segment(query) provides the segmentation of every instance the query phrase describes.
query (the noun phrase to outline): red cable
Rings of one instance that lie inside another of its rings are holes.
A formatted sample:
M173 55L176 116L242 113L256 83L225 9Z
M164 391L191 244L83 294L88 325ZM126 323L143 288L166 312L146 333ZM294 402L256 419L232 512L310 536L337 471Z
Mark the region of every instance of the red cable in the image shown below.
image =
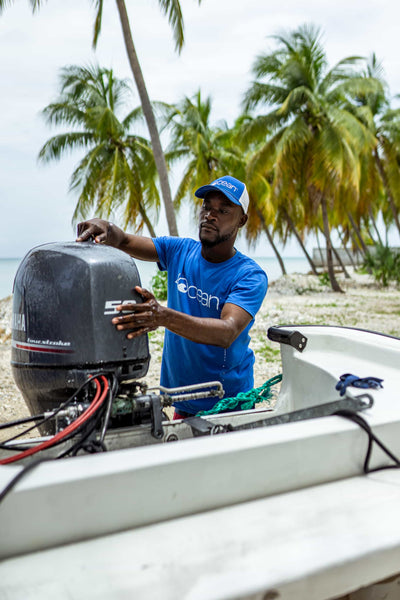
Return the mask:
M94 380L97 387L95 397L90 405L83 414L78 417L75 421L68 426L62 431L55 435L50 439L37 446L31 448L16 455L0 461L0 464L9 464L36 453L48 447L61 440L75 430L90 417L99 407L102 403L108 391L108 382L106 378L101 376L105 383L105 388L100 397L101 389L100 384L97 379Z
M77 418L74 422L69 425L62 431L56 434L51 438L34 447L2 460L0 460L0 464L8 464L22 459L38 452L48 447L61 440L76 429L96 412L103 402L109 390L108 380L103 376L101 376L104 385L104 389L101 393L101 387L98 379L94 379L96 386L96 393L92 402L85 412Z

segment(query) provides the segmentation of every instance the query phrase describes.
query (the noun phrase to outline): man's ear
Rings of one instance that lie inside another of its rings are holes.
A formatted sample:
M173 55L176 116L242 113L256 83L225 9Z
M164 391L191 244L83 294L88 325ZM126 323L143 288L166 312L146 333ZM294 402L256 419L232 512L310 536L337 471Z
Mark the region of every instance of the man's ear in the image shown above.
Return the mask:
M248 220L248 215L244 213L243 214L239 222L239 228L243 227L247 222Z

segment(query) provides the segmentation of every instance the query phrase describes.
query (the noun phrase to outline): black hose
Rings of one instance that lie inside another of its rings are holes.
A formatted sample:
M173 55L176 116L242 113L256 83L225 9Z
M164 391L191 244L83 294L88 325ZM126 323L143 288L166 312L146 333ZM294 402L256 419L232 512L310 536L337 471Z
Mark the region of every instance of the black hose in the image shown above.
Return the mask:
M400 468L400 459L392 453L390 449L375 435L367 421L362 416L355 412L350 410L343 410L345 409L335 412L335 415L343 417L355 423L368 434L368 445L363 467L364 474L367 474L383 470L398 468ZM370 462L374 441L381 449L395 464L374 468L370 468Z
M0 430L15 426L16 426L29 422L42 419L46 417L44 416L46 415L42 414L40 415L36 415L12 421L5 423L1 423L0 426ZM36 424L35 427L37 426Z
M112 384L109 391L108 397L107 407L104 421L100 437L100 442L104 445L104 438L108 427L111 414L112 404L118 390L118 381L115 375L113 373L112 380Z
M110 372L102 371L90 376L76 391L75 390L67 400L62 403L54 410L52 414L46 417L42 416L42 420L32 426L17 434L7 439L2 441L0 448L9 450L11 449L4 446L8 443L17 439L25 435L31 431L41 426L52 419L56 417L58 413L72 403L77 395L92 381L98 377L102 375L109 376ZM6 423L2 424L2 428L10 427L13 426L13 423ZM32 420L36 417L27 418Z
M66 457L70 455L74 456L78 453L80 449L84 449L85 443L96 430L98 425L102 418L105 411L104 406L101 406L99 410L86 422L84 423L66 439L61 440L58 444L63 443L71 439L80 433L80 437L77 442L61 453L57 457L57 459Z
M23 467L10 481L6 486L0 493L0 504L4 500L6 496L10 493L15 486L24 476L35 468L39 465L49 460L50 459L40 459L31 462Z
M114 374L111 374L112 382L108 395L109 396L107 404L104 403L97 412L89 421L85 423L67 438L70 439L79 432L81 435L80 439L73 445L56 457L58 458L63 458L69 455L74 456L82 449L90 453L103 451L107 451L106 445L104 442L104 437L108 424L111 412L112 402L118 390L118 381ZM90 437L98 428L98 427L104 415L104 422L99 440L90 440L88 444L86 442ZM81 434L82 428L87 430L82 433Z

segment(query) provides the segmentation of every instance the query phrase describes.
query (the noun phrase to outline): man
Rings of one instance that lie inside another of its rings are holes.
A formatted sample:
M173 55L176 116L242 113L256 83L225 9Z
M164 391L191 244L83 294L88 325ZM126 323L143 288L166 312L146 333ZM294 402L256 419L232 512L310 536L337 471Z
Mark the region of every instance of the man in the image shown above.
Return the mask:
M249 199L245 184L230 176L224 176L198 189L194 195L203 199L199 222L199 242L188 238L162 237L152 239L126 233L111 223L98 218L78 224L78 241L84 241L93 236L96 242L114 246L141 260L157 261L160 269L168 271L168 307L160 305L150 292L140 287L135 288L143 297L144 303L120 306L118 310L132 311L131 314L122 314L112 320L118 330L125 330L129 339L162 326L166 328L161 371L161 386L174 387L217 380L222 383L227 398L253 388L253 373L254 355L249 346L249 331L266 293L268 282L265 272L251 259L236 250L234 245L239 229L246 224ZM175 403L176 417L190 415L214 407L215 398Z

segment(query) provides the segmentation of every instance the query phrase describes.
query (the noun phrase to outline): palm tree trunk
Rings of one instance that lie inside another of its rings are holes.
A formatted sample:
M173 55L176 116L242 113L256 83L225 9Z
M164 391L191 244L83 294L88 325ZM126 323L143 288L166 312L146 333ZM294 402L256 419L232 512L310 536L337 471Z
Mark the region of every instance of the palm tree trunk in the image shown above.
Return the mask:
M147 124L151 140L157 171L159 176L160 184L168 226L169 233L173 236L178 236L178 232L175 213L168 179L168 175L164 152L163 152L154 114L150 101L141 69L134 45L126 7L124 0L116 0L118 10L122 27L125 44L129 62L138 91L143 111Z
M357 226L354 221L351 215L348 214L351 223L354 229L349 231L352 238L354 246L361 255L361 259L365 260L368 254L368 250L365 245L363 241L360 233ZM367 266L365 268L368 273L372 275L372 269ZM360 247L360 239L362 242L362 247Z
M336 247L332 247L332 250L343 272L346 279L351 279L351 277L346 268L340 256L340 255L335 248Z
M352 243L354 250L353 250L356 254L356 255L360 254L360 257L357 257L357 261L362 262L363 258L365 258L365 256L362 250L360 249L359 242L357 239L355 232L352 230L350 231L350 235L352 242Z
M393 216L394 220L400 234L400 225L397 208L396 208L392 194L390 188L386 173L384 169L383 165L378 153L377 149L374 150L374 155L377 166L384 186L389 203Z
M267 236L269 242L276 256L280 266L283 275L286 275L287 273L283 260L273 240L273 238L266 223L261 211L257 210L257 214L259 217L262 224L264 230Z
M317 228L316 230L316 237L318 249L320 261L321 261L323 265L323 262L324 258L319 236L319 232Z
M338 233L340 241L348 257L351 264L354 269L356 268L356 265L351 252L350 252L345 243L344 240L343 232L341 232L338 228Z
M368 253L368 250L366 245L363 239L360 231L351 213L349 212L348 211L347 215L357 238L359 246L361 250L365 257Z
M373 245L377 243L376 242L372 233L371 228L370 222L367 220L365 220L365 225L364 225L369 237L370 241Z
M141 204L139 207L139 211L151 237L153 238L157 237L154 229L151 222L150 221L144 208L143 208Z
M346 268L340 256L340 255L334 246L332 246L332 251L345 276L346 279L351 279L351 277Z
M292 219L286 209L283 209L284 214L287 221L291 230L295 236L303 251L310 265L312 271L314 275L318 276L318 272L314 263L311 257L307 251L304 245L300 235L297 230Z
M383 246L385 244L383 244L381 236L375 219L373 213L372 209L370 206L369 212L370 218L372 222L373 226L374 229L378 239L378 243Z
M326 253L328 273L332 289L334 291L344 293L337 281L334 271L333 263L332 258L332 246L330 234L327 205L326 199L323 195L321 198L321 209L322 213L324 234L326 242Z

